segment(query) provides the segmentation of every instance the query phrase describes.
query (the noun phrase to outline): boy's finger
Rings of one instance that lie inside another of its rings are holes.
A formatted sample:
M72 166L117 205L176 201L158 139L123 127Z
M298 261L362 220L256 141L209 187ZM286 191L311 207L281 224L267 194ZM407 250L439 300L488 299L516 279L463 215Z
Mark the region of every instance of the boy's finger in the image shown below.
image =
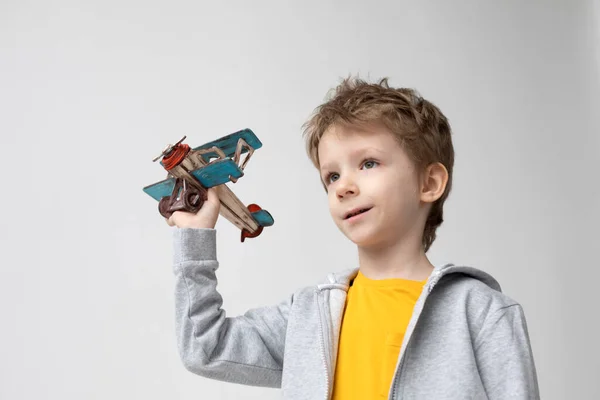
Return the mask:
M167 224L172 227L175 226L175 222L173 220L174 214L173 214L167 219L166 220Z
M212 187L207 190L207 196L209 201L210 201L214 200L215 194L215 187Z
M207 191L208 201L210 201L212 203L218 203L219 201L219 199L217 191L217 187L215 186L216 187L212 187Z

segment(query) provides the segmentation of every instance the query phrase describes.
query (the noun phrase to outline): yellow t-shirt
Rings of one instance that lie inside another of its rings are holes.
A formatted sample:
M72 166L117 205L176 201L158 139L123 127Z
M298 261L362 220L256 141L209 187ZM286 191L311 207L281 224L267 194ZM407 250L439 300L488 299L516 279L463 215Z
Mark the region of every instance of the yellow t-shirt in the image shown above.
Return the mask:
M348 292L341 328L333 391L333 400L342 400L387 398L405 331L412 314L414 306L426 282L400 279L371 280L359 272Z

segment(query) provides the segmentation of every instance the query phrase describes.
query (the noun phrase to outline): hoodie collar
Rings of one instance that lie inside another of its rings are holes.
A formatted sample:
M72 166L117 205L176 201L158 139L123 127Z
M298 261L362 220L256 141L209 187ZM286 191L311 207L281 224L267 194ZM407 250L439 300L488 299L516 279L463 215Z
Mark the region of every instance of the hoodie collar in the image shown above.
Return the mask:
M424 289L431 290L443 276L454 274L461 274L470 276L481 281L493 289L497 291L501 292L501 287L498 281L488 273L473 267L463 266L458 266L451 263L435 266L425 285ZM359 268L353 268L331 273L327 277L327 281L318 286L322 289L333 286L348 290L350 281L358 275Z

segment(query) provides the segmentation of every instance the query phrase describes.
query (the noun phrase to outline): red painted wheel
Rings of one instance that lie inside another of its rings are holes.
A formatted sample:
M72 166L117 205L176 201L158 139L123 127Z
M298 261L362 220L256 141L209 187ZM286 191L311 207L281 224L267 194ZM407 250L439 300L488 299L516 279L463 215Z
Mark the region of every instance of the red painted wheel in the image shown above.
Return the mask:
M250 233L247 229L242 229L241 236L241 242L244 242L245 238L254 238L259 236L262 232L264 227L260 226L254 233ZM248 209L251 213L256 212L262 210L262 208L256 204L249 204L247 207Z
M241 242L244 242L245 238L253 238L257 237L262 233L263 229L263 228L261 225L254 233L250 233L249 231L244 228L241 233Z

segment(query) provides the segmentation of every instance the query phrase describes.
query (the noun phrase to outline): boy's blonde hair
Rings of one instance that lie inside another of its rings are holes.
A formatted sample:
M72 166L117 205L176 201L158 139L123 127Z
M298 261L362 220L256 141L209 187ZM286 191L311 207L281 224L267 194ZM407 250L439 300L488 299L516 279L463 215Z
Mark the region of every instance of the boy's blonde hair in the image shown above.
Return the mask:
M312 116L303 126L307 153L314 166L319 169L318 145L323 134L333 125L340 124L355 126L364 126L374 123L381 123L394 135L421 175L429 164L438 162L444 165L448 172L448 180L444 193L431 207L424 229L422 243L426 253L436 238L436 231L443 221L443 205L451 190L454 159L454 152L451 136L451 128L446 117L435 105L421 97L415 90L406 88L391 88L388 83L388 78L384 78L376 83L369 83L357 77L350 77L343 80L335 89L326 102L316 108Z

